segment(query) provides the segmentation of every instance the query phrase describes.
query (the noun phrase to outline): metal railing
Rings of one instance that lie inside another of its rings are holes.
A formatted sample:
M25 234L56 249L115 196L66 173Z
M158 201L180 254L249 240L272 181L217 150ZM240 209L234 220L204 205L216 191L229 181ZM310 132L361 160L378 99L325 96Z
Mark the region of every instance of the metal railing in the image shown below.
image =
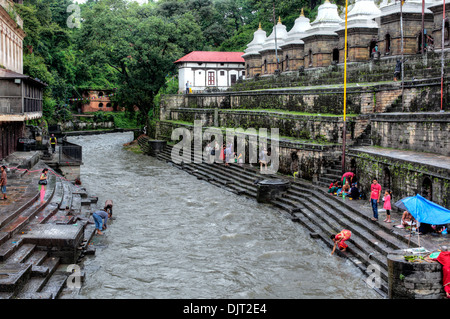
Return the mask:
M76 144L68 142L67 141L63 139L62 143L63 144L59 146L59 163L72 163L77 164L82 162L82 146L80 146Z

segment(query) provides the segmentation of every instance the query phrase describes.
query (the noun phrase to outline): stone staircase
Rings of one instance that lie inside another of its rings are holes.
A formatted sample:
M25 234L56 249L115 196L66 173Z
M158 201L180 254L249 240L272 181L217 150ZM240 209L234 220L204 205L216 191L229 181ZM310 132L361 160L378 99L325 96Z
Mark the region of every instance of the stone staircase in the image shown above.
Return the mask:
M50 174L44 204L40 204L39 196L36 183L36 177L31 174L24 173L16 177L24 187L24 194L29 194L18 200L18 205L10 205L9 209L0 210L0 299L57 299L66 287L66 281L72 273L68 271L67 253L79 259L73 262L78 263L81 257L92 249L87 246L94 233L94 226L88 222L88 214L91 204L95 204L95 200L89 199L84 189L80 189L71 183ZM30 242L27 237L43 225L55 225L82 226L81 230L83 238L79 245L70 252L65 246L59 249L68 251L63 253L56 251L51 239L45 244L37 244ZM72 210L69 214L64 210L67 205ZM80 278L85 277L82 272Z
M316 184L322 187L328 188L330 184L335 182L337 180L341 180L342 174L342 163L338 160L333 161L335 162L330 162L330 167L327 167L325 173L320 175Z
M171 159L171 146L167 146L163 152L157 155L158 159L165 161L195 176L212 184L240 195L256 198L258 190L257 181L273 178L280 179L288 179L291 185L288 191L277 197L271 204L292 220L301 224L310 232L310 236L317 239L324 247L332 248L332 242L329 237L345 228L350 230L352 234L347 252L336 251L336 254L349 260L368 277L375 271L375 275L381 282L379 286L373 288L386 298L388 291L388 274L387 255L394 250L414 247L418 247L417 241L413 238L405 237L405 234L390 230L380 223L373 223L370 219L370 208L360 204L355 206L347 200L328 194L329 179L340 178L340 169L330 167L328 175L316 185L304 180L278 175L261 175L256 168L246 164L242 165L234 164L227 166L222 164L196 163L188 163L174 164Z
M372 145L371 132L371 124L368 124L360 136L358 137L353 145L354 146L370 146Z

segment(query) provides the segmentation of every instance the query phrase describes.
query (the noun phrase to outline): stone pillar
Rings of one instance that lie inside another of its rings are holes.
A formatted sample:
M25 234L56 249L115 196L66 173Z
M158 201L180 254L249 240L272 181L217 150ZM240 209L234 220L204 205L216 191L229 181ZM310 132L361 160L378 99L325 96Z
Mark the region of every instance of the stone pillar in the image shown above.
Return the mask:
M0 23L0 65L3 65L4 63L4 53L3 36L3 27Z
M167 144L167 141L163 140L150 140L148 141L149 149L149 155L154 156L155 156L160 153L164 150Z
M397 251L388 255L388 269L389 299L440 299L444 298L445 294L442 284L442 265L437 262L428 262L424 261L418 262L410 262L405 260L404 255L422 255L417 253L410 253L401 251Z
M289 182L281 180L262 180L257 183L257 201L260 203L269 203L279 195L282 193L287 191L289 187Z

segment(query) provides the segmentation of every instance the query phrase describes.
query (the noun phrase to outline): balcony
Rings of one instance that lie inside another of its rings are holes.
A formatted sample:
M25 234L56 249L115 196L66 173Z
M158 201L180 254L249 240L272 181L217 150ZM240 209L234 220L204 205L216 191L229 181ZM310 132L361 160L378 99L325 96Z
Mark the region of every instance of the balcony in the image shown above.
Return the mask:
M0 69L0 121L4 121L15 122L36 119L42 117L43 97L43 89L45 88L46 84L38 80L22 74L17 73L4 69Z

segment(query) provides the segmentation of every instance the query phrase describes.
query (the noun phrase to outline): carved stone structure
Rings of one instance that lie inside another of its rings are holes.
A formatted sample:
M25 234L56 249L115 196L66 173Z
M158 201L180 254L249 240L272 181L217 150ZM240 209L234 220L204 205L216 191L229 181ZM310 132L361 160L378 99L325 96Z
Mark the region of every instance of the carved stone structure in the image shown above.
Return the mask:
M256 74L267 75L283 72L289 72L344 63L345 20L339 15L337 6L327 0L319 6L316 19L310 24L308 19L302 14L296 21L294 26L288 33L280 19L269 37L264 40L265 33L261 28L255 32L253 41L249 43L243 57L245 61L247 73L247 78L253 78ZM350 6L347 18L347 62L364 62L389 56L402 55L401 32L401 23L403 30L403 55L414 55L422 52L422 0L408 0L400 8L400 1L388 0L383 1L378 7L373 0L356 0L354 5ZM435 0L429 0L425 2L424 15L424 48L428 51L441 48L443 1ZM450 47L450 28L449 23L445 22L445 32L444 39L445 47ZM278 44L275 51L275 40Z
M305 35L306 30L311 29L310 20L304 16L303 8L300 17L295 20L295 24L293 28L288 32L288 35L284 44L280 46L282 50L283 54L283 71L295 71L304 66L304 42L302 39Z

